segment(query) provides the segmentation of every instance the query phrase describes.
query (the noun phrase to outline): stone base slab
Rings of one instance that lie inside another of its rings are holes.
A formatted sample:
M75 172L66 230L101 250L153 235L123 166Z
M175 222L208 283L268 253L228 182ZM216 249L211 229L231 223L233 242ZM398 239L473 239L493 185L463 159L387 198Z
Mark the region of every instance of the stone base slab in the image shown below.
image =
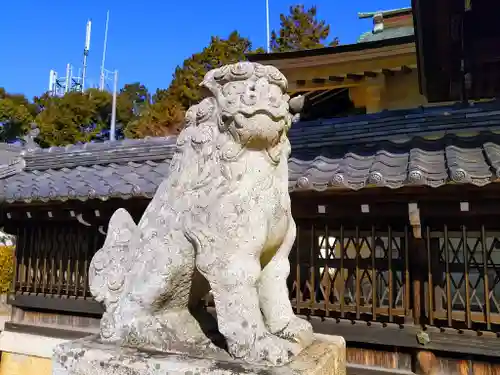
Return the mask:
M56 347L53 359L53 375L209 375L234 375L239 374L254 375L346 375L346 346L343 337L318 335L314 343L295 358L289 364L279 367L253 366L246 363L228 358L202 358L191 356L187 353L154 353L100 343L95 336L61 344Z

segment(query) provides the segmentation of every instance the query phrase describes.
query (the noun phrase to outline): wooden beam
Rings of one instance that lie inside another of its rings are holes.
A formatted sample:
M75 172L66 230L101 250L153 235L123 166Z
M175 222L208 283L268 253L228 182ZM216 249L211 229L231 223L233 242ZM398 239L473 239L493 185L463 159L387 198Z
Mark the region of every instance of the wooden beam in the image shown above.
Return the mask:
M386 324L373 322L355 321L343 319L326 319L318 317L308 317L316 333L343 336L350 347L351 343L370 344L380 346L380 349L390 346L439 351L451 353L460 353L474 355L490 356L496 358L500 357L500 339L493 333L481 334L471 331L460 331L453 329L447 329L441 330L436 327L428 327L426 332L430 335L430 342L425 345L419 344L416 338L417 334L423 330L419 325L408 325Z
M409 222L412 227L413 231L413 236L418 239L422 238L421 233L421 224L420 211L418 207L418 203L408 203L408 208Z
M7 302L11 305L22 309L45 310L56 312L63 312L81 314L81 313L86 314L101 316L104 311L103 306L92 298L84 299L61 298L56 296L44 295L26 295L18 294L9 297Z
M314 100L314 105L318 105L318 104L335 96L338 95L346 90L348 90L348 88L340 88L342 89L331 90L325 91L325 92L318 95Z
M308 91L329 90L358 86L364 79L369 78L376 77L378 73L368 71L363 74L348 74L344 76L328 76L328 78L318 77L312 78L311 80L299 79L294 82L290 79L289 91L298 92Z
M414 70L411 67L407 66L403 66L402 65L401 70L404 74L408 74L412 72Z
M344 82L345 78L345 76L330 76L328 77L329 81L334 82Z
M363 75L355 74L348 73L346 76L346 78L354 81L359 81L363 79L364 78Z
M316 78L312 80L297 80L295 81L289 80L289 91L298 92L303 92L310 91L310 92L322 90L328 90L344 88L352 87L360 85L363 81L364 77L362 75L360 80L347 79L337 80L338 77L333 77L329 77L329 79L324 81L320 78ZM334 78L335 81L331 80Z
M399 53L395 53L391 55L382 55L373 53L373 51L363 51L366 55L356 57L352 56L352 59L338 59L334 62L318 64L315 59L307 60L308 64L288 64L282 67L273 64L280 69L290 82L298 80L312 80L313 78L335 76L344 77L348 74L364 75L364 72L377 72L383 69L389 69L400 70L401 66L410 66L416 64L416 55L413 48L409 48ZM325 56L318 56L315 58L320 59Z
M331 204L336 199L342 202L358 202L361 200L374 200L377 202L403 202L406 204L410 201L419 201L419 204L422 216L426 216L423 212L422 203L427 202L432 205L438 205L434 211L446 210L440 214L444 215L449 207L447 204L459 201L463 199L469 199L472 203L471 196L480 197L479 202L489 205L500 207L500 186L496 183L491 183L482 187L463 184L464 185L451 184L445 185L438 188L433 188L422 186L404 186L398 189L380 188L366 188L358 190L342 189L331 189L319 192L313 191L291 191L292 203L303 201L313 204ZM450 212L451 216L460 210ZM470 204L473 208L477 205L476 203Z
M346 201L339 197L336 199L324 199L320 201L313 198L311 200L299 199L292 199L292 212L297 219L302 218L325 218L338 219L350 217L357 217L362 216L365 218L395 218L400 219L408 217L408 206L406 202L375 202L369 199L351 200ZM369 204L369 212L365 213L362 212L361 204ZM318 205L324 206L325 213L319 214L317 209Z
M315 106L318 102L318 99L322 101L326 98L330 97L331 95L335 95L337 91L335 90L326 90L322 91L318 91L310 92L308 96L309 101L311 101Z
M323 55L288 58L279 59L266 61L266 64L272 65L281 70L325 66L363 62L367 62L372 65L376 61L382 59L393 59L401 56L410 55L414 57L412 60L416 63L416 48L414 43L392 46L388 46L372 49L365 49L358 51L347 52ZM371 70L369 69L364 69L358 71Z
M21 333L43 336L48 337L55 337L67 340L74 340L82 338L96 333L89 330L84 331L80 330L76 330L64 329L52 327L47 327L42 325L24 324L19 323L5 322L5 331Z
M466 189L462 185L462 190L443 187L430 194L429 189L414 190L401 188L401 192L393 190L389 193L382 189L369 189L359 191L317 192L293 192L291 196L292 206L292 211L296 219L310 219L319 218L330 219L334 221L346 218L353 218L362 216L368 219L384 218L384 220L401 219L408 222L410 208L408 203L418 202L418 212L423 221L426 218L439 221L446 220L469 222L473 220L485 221L492 217L500 216L500 210L499 191L485 187L474 189ZM370 213L361 213L360 204L370 204ZM469 211L461 210L460 202L469 202ZM319 215L317 208L320 204L326 211ZM475 191L481 198L469 199ZM414 225L418 223L415 216Z
M439 361L434 354L428 351L420 351L417 355L417 362L421 371L422 375L429 375L438 374L440 371L440 365Z
M327 79L321 78L313 78L312 81L312 83L317 84L325 84L326 80Z
M347 375L414 375L416 374L409 370L394 369L375 366L361 365L353 363L347 363L346 367Z
M116 207L123 207L127 208L137 206L135 207L141 206L145 208L151 199L146 197L135 197L130 199L116 198L112 198L102 201L97 199L93 200L81 201L76 199L63 201L64 200L55 200L46 202L40 201L27 203L25 202L16 202L8 204L5 204L4 210L24 209L31 210L35 207L43 209L50 209L54 211L60 209L64 210L69 209L81 209L96 208L101 210L105 207L116 209Z
M346 75L340 76L328 76L328 78L321 77L317 77L313 78L309 81L301 79L295 81L296 85L295 87L292 81L290 85L293 88L293 92L302 91L333 90L331 89L350 87L354 86L358 84L366 78L376 78L378 75L378 73L373 71L367 71L362 74L358 74L350 73Z

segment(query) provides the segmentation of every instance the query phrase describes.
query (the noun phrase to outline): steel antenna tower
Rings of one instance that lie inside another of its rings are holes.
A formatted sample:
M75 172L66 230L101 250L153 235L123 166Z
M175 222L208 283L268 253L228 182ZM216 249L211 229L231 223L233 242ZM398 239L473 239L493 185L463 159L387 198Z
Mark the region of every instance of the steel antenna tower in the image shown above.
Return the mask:
M90 47L92 20L88 19L86 26L86 33L83 60L83 66L76 70L71 64L67 64L65 76L59 75L57 71L52 69L49 74L49 87L48 91L49 95L62 96L66 93L71 92L84 92L87 86L94 87L92 84L93 81L87 77L88 62L88 58ZM113 91L114 87L118 80L116 70L109 70L105 69L108 37L109 15L110 11L107 11L103 54L100 69L100 74L97 87L102 91L106 90ZM113 80L115 84L107 85Z
M84 51L83 55L83 66L81 78L81 91L83 92L85 89L85 84L87 69L87 60L90 48L91 29L92 21L88 20L86 27L86 35Z

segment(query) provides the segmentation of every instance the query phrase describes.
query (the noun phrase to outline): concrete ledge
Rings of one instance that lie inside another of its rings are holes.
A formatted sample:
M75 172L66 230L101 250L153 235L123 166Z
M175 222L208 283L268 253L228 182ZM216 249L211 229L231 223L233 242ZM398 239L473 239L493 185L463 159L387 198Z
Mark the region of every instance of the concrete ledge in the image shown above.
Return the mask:
M27 334L6 331L0 332L0 351L29 356L33 356L50 359L52 358L54 349L56 346L68 341L63 339Z

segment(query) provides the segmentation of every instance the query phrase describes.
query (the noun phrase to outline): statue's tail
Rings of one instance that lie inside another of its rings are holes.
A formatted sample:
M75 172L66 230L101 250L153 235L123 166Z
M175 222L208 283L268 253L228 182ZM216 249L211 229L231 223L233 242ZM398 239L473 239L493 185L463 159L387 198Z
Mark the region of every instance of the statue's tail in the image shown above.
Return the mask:
M98 302L103 302L108 313L112 312L121 295L125 282L125 278L128 274L133 261L131 255L131 243L139 238L139 229L130 215L125 209L118 209L112 216L110 220L106 238L103 247L97 251L92 259L89 270L89 287L92 294Z

